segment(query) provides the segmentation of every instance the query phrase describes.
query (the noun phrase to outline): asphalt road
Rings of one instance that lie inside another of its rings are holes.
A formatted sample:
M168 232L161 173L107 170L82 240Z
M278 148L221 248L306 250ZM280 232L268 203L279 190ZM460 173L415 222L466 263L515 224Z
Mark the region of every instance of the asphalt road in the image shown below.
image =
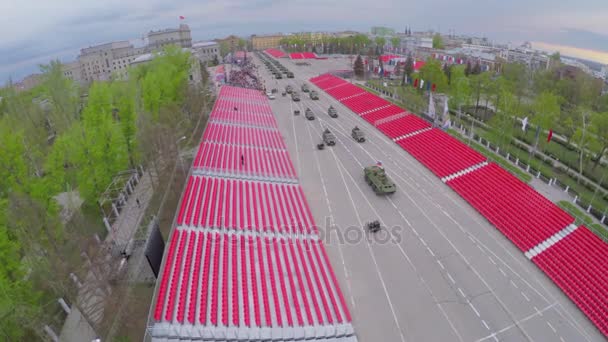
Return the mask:
M401 148L347 108L307 81L311 77L332 70L349 68L350 61L346 59L312 60L310 66L296 66L292 61L281 59L282 63L296 75L295 79L274 80L256 57L260 74L265 80L267 88L279 88L279 94L271 104L300 180L328 250L331 261L352 312L354 328L360 341L604 341L603 336L582 313L548 278L496 229L454 192ZM363 179L362 168L380 161L399 189L390 197L376 196ZM280 94L288 83L298 90L305 81L320 94L320 100L312 101L304 92L297 104ZM337 144L319 152L316 148L324 128L328 128L336 135ZM370 236L362 229L365 223L377 219L382 222L382 233ZM356 125L363 129L368 139L365 143L357 143L350 136L350 130ZM316 113L316 121L307 121L302 114L307 106ZM333 120L326 113L330 104L338 110L339 117ZM293 116L294 109L300 109L302 116Z

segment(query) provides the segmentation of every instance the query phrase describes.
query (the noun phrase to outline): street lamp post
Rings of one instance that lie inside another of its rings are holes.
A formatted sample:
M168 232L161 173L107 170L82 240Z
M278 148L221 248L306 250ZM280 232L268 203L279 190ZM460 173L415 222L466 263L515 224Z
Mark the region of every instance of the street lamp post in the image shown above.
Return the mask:
M183 172L186 173L186 172L181 154L180 147L180 145L179 144L186 139L186 136L182 136L182 137L178 139L175 143L178 156L180 164L180 166Z

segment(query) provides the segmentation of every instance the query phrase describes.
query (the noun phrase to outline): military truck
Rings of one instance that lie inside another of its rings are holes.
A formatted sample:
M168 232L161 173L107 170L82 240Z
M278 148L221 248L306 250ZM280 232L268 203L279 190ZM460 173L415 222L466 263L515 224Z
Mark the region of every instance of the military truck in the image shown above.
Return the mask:
M300 97L298 93L296 92L292 92L291 96L293 101L295 102L299 102L300 101Z
M313 100L318 100L319 98L319 97L316 91L314 91L314 90L310 92L310 98Z
M361 130L356 126L352 129L351 134L351 135L355 140L356 141L361 143L365 141L365 139L363 131Z
M337 118L338 117L337 110L332 106L331 105L328 109L328 115L333 118Z
M323 140L326 145L331 146L335 145L335 143L336 139L334 135L329 129L325 129L325 130L323 133Z
M371 186L375 193L379 195L384 194L391 194L396 191L396 187L394 183L388 178L384 169L380 166L376 165L372 165L364 168L364 173L365 181Z
M291 85L287 85L286 90L287 93L291 94L293 91L293 89Z
M310 120L314 120L315 118L314 114L308 107L307 109L306 107L305 114L306 119Z
M309 92L310 90L307 84L303 84L301 88L302 91L305 92Z

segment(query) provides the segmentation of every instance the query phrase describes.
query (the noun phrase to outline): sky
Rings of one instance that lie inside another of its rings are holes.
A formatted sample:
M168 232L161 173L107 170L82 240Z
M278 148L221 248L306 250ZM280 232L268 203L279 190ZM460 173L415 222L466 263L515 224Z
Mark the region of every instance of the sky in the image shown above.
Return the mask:
M141 38L147 31L178 26L180 14L185 16L195 41L224 37L230 34L248 36L253 33L259 34L281 32L351 30L368 31L373 26L389 26L401 31L408 25L414 30L432 29L444 33L453 30L458 34L470 34L487 37L502 43L531 41L545 49L576 53L575 57L588 58L608 64L608 1L604 0L471 0L372 0L172 0L55 0L51 1L29 0L0 0L0 33L0 85L10 77L17 80L38 70L38 65L55 58L65 62L75 59L81 48L111 41Z

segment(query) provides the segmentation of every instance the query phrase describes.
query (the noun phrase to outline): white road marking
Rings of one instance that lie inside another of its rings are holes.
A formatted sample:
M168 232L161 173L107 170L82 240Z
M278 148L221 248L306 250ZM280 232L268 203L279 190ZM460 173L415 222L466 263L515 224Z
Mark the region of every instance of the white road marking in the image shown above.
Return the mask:
M478 311L473 304L469 301L468 303L471 308L475 313L479 318L480 316L480 315Z
M428 246L427 249L432 256L435 257L435 254Z
M450 280L453 284L455 284L455 280L454 280L449 272L446 272L447 275Z
M530 302L530 300L524 292L521 292L521 294L526 300L526 301Z
M542 313L543 312L548 310L554 307L557 303L554 303L544 308L540 311L529 315L520 320L516 321L515 323L501 329L489 335L479 339L474 342L481 342L491 338L495 338L500 334L514 327L518 326L522 323L527 321ZM529 338L527 338L531 341L533 341L533 339Z
M482 323L487 330L490 330L490 328L486 322L486 321L482 319Z
M440 260L437 260L437 262L441 268L445 270L445 268L443 264L442 264Z
M463 292L461 288L458 288L458 292L460 293L463 298L466 298L466 296L464 292Z
M507 275L503 269L501 268L499 268L499 270L503 276L507 277Z
M547 324L554 333L555 333L557 332L555 328L553 327L549 321L546 322Z
M518 289L518 285L517 287L516 283L513 282L513 280L510 280L511 285Z

